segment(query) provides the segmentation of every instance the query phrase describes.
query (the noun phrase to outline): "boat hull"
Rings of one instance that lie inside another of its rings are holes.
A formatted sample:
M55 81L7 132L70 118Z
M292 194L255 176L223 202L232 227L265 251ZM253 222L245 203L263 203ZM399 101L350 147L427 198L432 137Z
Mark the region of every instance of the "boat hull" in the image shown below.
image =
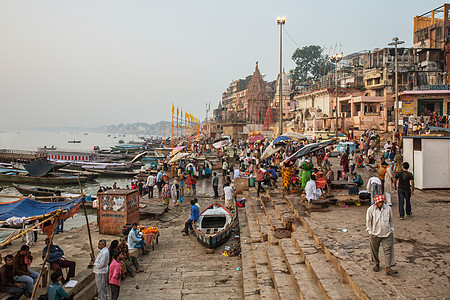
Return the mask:
M210 249L214 249L227 241L231 233L236 219L236 215L229 212L224 208L228 213L230 215L231 219L230 223L225 226L224 228L216 233L208 234L201 230L194 224L193 228L197 239L201 244ZM218 203L213 203L206 209L201 213L203 214L210 208L214 206L219 206L224 207Z
M22 195L27 196L31 194L38 197L41 196L53 196L56 192L60 192L62 191L42 187L34 186L27 186L19 185L14 183L12 184Z
M79 177L79 181L77 177L38 177L28 176L16 175L0 174L0 182L21 183L33 184L52 185L76 184L79 182L86 182L88 177Z

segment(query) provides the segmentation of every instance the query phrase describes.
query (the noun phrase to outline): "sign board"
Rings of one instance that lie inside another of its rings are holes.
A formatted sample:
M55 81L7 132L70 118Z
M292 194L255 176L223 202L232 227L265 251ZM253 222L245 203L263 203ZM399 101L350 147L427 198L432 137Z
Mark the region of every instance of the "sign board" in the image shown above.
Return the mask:
M414 113L414 96L412 95L404 95L402 98L402 110L401 114L404 115L413 115Z
M429 88L430 86L430 90L450 90L450 85L430 85Z

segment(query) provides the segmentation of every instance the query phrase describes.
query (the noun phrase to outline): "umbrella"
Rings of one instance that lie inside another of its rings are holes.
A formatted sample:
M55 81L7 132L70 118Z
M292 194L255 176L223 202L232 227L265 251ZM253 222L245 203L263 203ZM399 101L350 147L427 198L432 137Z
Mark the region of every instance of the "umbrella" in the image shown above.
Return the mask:
M283 163L292 159L302 157L320 149L324 148L337 142L337 140L332 139L334 140L328 140L323 142L317 143L312 143L305 146L300 149L289 157L284 160Z
M311 139L311 138L299 133L293 132L287 132L282 135L283 136L288 137L292 139L297 141L305 139Z
M143 152L135 156L131 161L131 163L133 163L141 159L148 154L147 153L146 151Z
M248 139L249 141L249 143L254 143L258 141L262 141L266 139L265 138L263 135L256 135L254 136L253 136Z
M185 148L187 146L181 146L173 148L170 154L175 154L179 152Z
M262 155L260 159L261 160L263 160L273 155L279 151L283 148L283 145L269 145L265 150Z
M212 146L217 149L219 149L228 145L231 141L227 139L228 140L223 140L213 143L213 145Z
M282 135L280 136L279 136L272 141L271 144L274 145L281 143L283 143L287 141L291 141L292 139L292 138Z
M180 159L190 155L190 153L184 152L182 153L178 153L169 160L168 164L172 164L179 160Z

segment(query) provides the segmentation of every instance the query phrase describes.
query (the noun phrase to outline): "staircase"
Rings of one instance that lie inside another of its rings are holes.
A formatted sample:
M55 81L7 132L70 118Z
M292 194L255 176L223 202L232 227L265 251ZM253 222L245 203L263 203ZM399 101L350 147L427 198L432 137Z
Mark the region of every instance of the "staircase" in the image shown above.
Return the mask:
M300 216L291 202L278 191L272 191L261 194L258 199L253 190L244 192L244 196L247 200L245 208L239 208L243 274L244 282L244 299L369 299L369 297L365 294L345 271L337 260Z

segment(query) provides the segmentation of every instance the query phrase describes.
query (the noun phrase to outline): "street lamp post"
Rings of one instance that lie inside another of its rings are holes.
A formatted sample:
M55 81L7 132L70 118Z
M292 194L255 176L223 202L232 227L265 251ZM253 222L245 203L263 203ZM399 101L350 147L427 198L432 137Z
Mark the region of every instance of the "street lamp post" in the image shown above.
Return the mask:
M284 25L286 21L286 17L278 17L277 20L277 24L280 25L280 68L279 77L280 75L279 82L279 135L283 134L283 118L282 97L282 25Z
M335 88L336 86L335 92L336 94L335 99L335 137L337 137L338 133L338 77L337 79L338 72L338 64L339 62L342 58L343 57L343 53L342 52L336 54L331 57L331 61L335 63Z
M399 112L398 91L398 69L397 50L397 46L404 43L404 41L399 41L397 36L392 39L394 41L388 44L388 45L392 46L393 44L395 47L394 61L395 75L394 74L395 81L395 125L394 127L396 132L398 132Z

